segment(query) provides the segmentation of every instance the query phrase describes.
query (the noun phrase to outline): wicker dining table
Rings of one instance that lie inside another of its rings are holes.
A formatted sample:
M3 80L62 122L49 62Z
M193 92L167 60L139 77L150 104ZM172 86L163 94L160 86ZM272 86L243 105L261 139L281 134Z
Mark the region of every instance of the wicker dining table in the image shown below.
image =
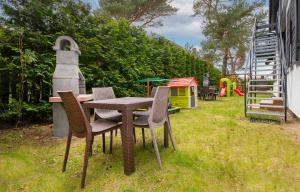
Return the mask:
M124 98L119 98L103 100L92 101L84 102L83 106L88 119L90 120L90 110L95 108L102 109L117 110L122 113L122 122L121 135L123 154L123 160L124 172L127 176L131 174L135 171L134 154L133 128L133 110L140 108L147 108L152 106L153 98L145 97L122 97ZM164 146L168 148L168 132L167 125L168 127L167 121L164 126Z

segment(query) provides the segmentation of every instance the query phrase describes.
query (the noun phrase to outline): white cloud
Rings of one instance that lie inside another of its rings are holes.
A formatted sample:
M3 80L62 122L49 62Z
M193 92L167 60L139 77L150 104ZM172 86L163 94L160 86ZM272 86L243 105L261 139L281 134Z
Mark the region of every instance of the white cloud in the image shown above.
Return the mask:
M176 15L170 16L163 19L163 27L149 27L145 29L149 32L156 33L156 34L164 36L174 41L183 46L185 45L184 41L195 46L199 47L201 39L203 39L202 30L202 19L199 17L193 17L193 0L174 0L171 4L175 7L179 9Z
M162 35L179 35L185 37L190 37L188 38L194 37L199 38L201 35L201 30L200 25L201 27L201 21L192 21L192 19L177 19L177 15L174 20L170 18L171 19L166 19L165 23L166 23L163 27L159 27L155 28L156 27L145 29L148 31L149 31Z
M203 38L201 26L202 26L202 19L199 17L193 17L193 0L173 0L172 5L178 9L176 15L171 16L163 18L163 27L149 27L145 30L150 33L155 33L159 35L164 36L182 46L183 46L187 43L194 46L198 48L200 46L200 42ZM88 3L94 8L99 7L97 0L83 0Z
M193 13L192 11L191 13L193 6L193 1L185 0L187 1L183 0L184 1L180 0L176 0L170 4L174 5L173 6L179 9L177 13L177 14L182 15L192 15Z
M195 45L194 48L198 49L196 50L201 50L201 46L200 45Z

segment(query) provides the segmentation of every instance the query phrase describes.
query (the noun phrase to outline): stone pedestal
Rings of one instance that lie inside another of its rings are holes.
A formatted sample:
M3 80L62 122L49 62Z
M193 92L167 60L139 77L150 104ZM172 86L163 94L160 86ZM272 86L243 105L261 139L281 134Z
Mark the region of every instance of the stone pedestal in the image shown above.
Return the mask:
M69 125L67 116L65 111L61 103L53 103L53 136L58 137L62 137L67 136L69 128Z

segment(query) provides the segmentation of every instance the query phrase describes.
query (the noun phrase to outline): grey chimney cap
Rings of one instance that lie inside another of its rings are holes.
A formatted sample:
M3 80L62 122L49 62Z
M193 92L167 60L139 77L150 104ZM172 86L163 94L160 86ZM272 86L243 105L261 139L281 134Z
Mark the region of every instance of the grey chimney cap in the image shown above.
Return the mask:
M54 47L53 45L53 50L58 51L63 51L65 46L68 41L70 44L70 51L72 51L76 52L80 55L81 53L77 44L71 37L67 36L59 36L56 40Z

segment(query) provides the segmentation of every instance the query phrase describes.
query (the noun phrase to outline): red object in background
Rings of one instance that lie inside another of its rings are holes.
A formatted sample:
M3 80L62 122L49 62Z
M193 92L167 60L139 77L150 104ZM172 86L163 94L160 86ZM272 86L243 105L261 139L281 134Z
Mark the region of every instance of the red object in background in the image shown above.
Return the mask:
M235 89L234 92L238 94L240 96L244 96L244 93L239 90L240 89Z
M221 87L220 96L223 97L226 95L226 88L228 87L223 87L222 89Z
M195 77L188 77L186 78L172 78L171 81L166 84L167 86L174 87L187 87L191 85L193 81L194 82L195 82L198 87L198 82Z

